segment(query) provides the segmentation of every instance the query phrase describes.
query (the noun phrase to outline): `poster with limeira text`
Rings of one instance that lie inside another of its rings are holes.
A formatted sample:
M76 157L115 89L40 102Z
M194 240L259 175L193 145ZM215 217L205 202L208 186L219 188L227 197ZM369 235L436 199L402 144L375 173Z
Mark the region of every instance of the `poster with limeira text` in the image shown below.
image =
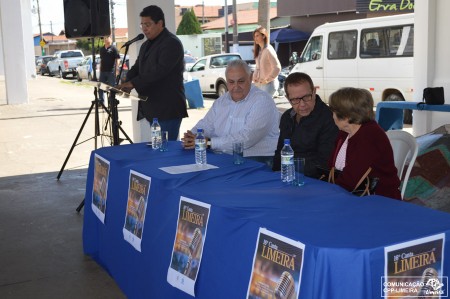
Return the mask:
M257 241L253 262L253 266L246 299L265 299L280 298L291 299L298 298L300 287L305 245L299 242L292 240L263 228L260 228Z
M172 256L167 276L167 281L173 286L195 297L194 289L202 258L204 244L206 237L207 227L210 211L210 206L211 205L181 196L179 204L179 213Z
M110 165L109 161L100 156L95 153L94 160L94 178L92 192L92 202L91 207L95 215L99 218L102 223L104 223L105 219L108 186Z
M448 290L447 277L443 277L444 250L445 234L435 235L391 246L385 247L385 273L382 279L382 287L381 291L382 297L391 299L396 298L439 298L447 297Z
M150 186L151 178L132 170L130 170L128 196L124 227L123 229L124 239L132 245L136 250L141 251L141 244L143 233Z

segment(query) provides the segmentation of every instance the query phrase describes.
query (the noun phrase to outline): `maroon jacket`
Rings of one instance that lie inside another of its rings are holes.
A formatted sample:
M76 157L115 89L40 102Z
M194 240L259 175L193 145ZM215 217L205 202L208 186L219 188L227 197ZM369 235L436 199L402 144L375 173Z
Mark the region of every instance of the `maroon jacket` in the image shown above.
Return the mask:
M401 200L401 194L399 190L400 182L394 162L393 151L388 138L386 134L380 126L374 121L362 124L359 130L348 141L348 145L346 155L346 165L340 175L336 178L335 183L350 191L353 190L363 174L364 174L370 166L372 170L369 176L379 178L377 186L375 190L375 194ZM329 168L335 165L336 158L340 149L348 134L347 132L340 131L333 151L329 161Z

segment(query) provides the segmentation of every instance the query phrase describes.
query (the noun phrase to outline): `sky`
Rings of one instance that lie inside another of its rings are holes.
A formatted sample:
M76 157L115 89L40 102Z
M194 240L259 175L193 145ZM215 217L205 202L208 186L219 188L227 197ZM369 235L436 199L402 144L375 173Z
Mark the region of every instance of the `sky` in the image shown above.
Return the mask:
M51 32L58 35L60 31L64 29L64 19L63 0L39 0L42 33ZM116 28L122 28L127 27L126 10L126 0L114 0L116 4L114 5L115 25ZM216 5L225 5L225 0L175 0L175 4L186 6L191 6L204 3L205 6ZM33 33L38 34L39 32L39 26L37 10L37 0L30 0L32 11L32 19ZM258 0L235 0L238 3L258 2ZM227 5L232 5L232 0L227 0Z

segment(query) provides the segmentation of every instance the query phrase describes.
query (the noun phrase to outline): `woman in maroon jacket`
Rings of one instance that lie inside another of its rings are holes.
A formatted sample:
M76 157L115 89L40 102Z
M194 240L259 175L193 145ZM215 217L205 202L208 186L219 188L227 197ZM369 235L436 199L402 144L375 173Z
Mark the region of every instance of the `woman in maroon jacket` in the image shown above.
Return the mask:
M336 124L340 131L328 165L342 171L335 180L335 183L350 191L354 189L359 180L370 167L372 169L369 175L371 177L377 177L379 180L375 190L375 194L401 200L401 195L399 190L400 182L394 162L392 147L385 132L374 120L373 103L373 99L370 93L366 90L354 88L342 88L330 95L329 100L329 104L330 108L333 112L333 117Z

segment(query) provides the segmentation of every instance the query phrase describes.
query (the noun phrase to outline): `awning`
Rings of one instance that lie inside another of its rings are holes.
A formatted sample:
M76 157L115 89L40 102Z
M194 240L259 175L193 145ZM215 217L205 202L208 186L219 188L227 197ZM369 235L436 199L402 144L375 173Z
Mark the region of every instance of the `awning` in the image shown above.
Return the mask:
M270 43L287 43L308 40L311 34L300 31L293 29L286 28L282 28L271 32L270 35Z
M282 29L275 30L270 33L270 43L275 43L275 47L276 51L278 48L278 44L281 43L289 43L301 41L308 40L311 34L310 33L306 33L295 29L286 28L282 28Z

